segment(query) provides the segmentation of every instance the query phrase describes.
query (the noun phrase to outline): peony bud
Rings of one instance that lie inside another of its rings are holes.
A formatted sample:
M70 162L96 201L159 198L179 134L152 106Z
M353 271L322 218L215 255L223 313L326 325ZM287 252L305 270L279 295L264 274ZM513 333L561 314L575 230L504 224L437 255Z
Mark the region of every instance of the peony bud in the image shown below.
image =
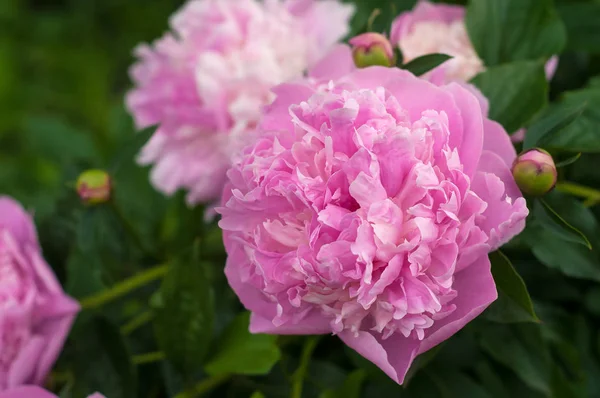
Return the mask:
M557 170L551 155L547 152L539 148L535 148L525 152L518 156L513 165L512 173L521 191L532 196L541 196L551 191L555 186L557 179Z
M370 32L359 35L349 40L349 42L353 48L353 57L355 64L358 68L363 68L376 65L390 67L395 64L394 50L389 40L382 34Z
M111 189L111 178L105 171L97 169L92 169L84 172L80 175L77 181L76 186L77 193L84 203L91 205L101 204L106 202L110 199Z

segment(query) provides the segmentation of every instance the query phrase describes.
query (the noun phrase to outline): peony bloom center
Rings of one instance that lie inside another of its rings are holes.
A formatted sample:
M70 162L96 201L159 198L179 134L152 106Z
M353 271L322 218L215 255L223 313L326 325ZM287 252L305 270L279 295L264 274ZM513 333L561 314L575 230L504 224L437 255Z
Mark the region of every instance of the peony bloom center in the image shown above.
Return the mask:
M381 334L384 340L395 333L422 340L428 328L454 311L453 275L461 265L461 258L487 243L488 237L474 222L486 210L486 204L470 188L470 179L463 171L461 160L450 135L450 124L445 111L427 110L414 120L383 87L372 90L343 90L334 88L315 93L306 101L289 108L297 139L277 133L261 140L250 155L230 172L232 182L245 181L245 193L235 188L223 212L222 227L226 230L237 230L250 263L241 278L263 292L279 308L272 320L275 325L298 321L311 311L318 311L329 319L332 332L371 330ZM230 217L242 207L252 215L234 226Z

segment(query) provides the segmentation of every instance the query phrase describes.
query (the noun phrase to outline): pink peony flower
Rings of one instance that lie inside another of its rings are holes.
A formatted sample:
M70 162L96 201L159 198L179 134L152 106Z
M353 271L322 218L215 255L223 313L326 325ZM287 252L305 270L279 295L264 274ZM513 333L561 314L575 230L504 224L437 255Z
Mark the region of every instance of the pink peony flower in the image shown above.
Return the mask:
M59 354L79 307L77 302L66 296L51 269L41 255L36 233L31 217L12 199L0 196L0 392L26 384L42 384Z
M221 225L228 257L225 271L229 282L246 308L252 312L250 331L257 333L290 334L336 334L348 345L383 369L394 380L401 384L413 359L454 334L498 297L487 255L523 230L528 210L509 170L516 155L508 135L499 124L488 119L485 101L480 104L472 89L456 83L438 86L397 68L373 67L343 73L339 52L323 63L310 81L284 84L276 88L277 99L267 108L258 128L264 135L237 160L228 173L229 180L218 212L222 214Z
M4 392L0 392L0 398L58 398L57 396L39 387L35 386L23 386ZM96 393L87 397L90 398L106 398L102 394Z
M127 104L139 129L158 124L158 129L137 158L140 164L154 164L151 176L153 184L169 196L179 189L189 190L187 199L190 204L217 199L221 193L232 156L253 139L253 133L262 107L270 102L273 96L270 90L273 86L288 80L301 77L306 68L322 57L339 40L347 34L349 20L353 12L353 6L341 4L338 0L191 0L171 18L172 33L168 33L151 46L141 45L134 51L139 60L130 71L136 86L127 96Z
M429 73L429 78L439 83L453 81L468 81L485 70L485 66L477 54L470 40L465 24L465 8L459 5L435 4L425 0L420 0L413 10L401 14L393 21L391 33L391 42L399 47L404 57L405 63L421 56L433 53L442 53L454 57ZM554 56L546 65L546 73L549 79L553 76L557 66L558 58Z

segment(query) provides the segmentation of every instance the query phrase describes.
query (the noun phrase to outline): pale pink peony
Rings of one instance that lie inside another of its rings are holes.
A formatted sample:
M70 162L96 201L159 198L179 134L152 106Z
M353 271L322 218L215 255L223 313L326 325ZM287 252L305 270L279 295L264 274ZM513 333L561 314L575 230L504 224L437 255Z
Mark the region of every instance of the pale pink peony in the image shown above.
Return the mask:
M468 81L485 70L485 65L476 52L470 40L465 23L465 8L459 5L435 4L425 0L420 0L412 11L408 11L401 14L393 21L391 33L391 42L400 48L406 63L418 57L433 53L442 53L454 57L427 74L429 79L438 83L454 81ZM558 61L558 57L552 57L546 65L546 74L549 79L554 75Z
M51 269L42 257L35 229L30 215L25 212L20 205L10 198L0 196L0 392L26 384L42 384L59 354L79 308L78 303L66 296Z
M504 128L487 118L487 104L459 83L438 86L397 68L373 67L352 71L339 59L350 59L349 50L341 49L319 67L309 82L287 83L276 88L277 99L266 110L258 128L264 136L249 148L228 172L228 181L219 210L228 258L225 271L228 281L252 316L250 330L256 333L293 334L337 334L344 342L384 370L395 381L401 383L413 359L454 334L498 297L487 255L523 230L528 211L509 169L517 155Z
M169 195L180 189L188 190L187 201L191 204L218 199L226 179L225 174L233 156L254 138L253 132L263 106L273 100L270 88L287 80L301 77L306 68L322 57L339 40L347 34L349 20L353 12L353 6L341 4L338 0L192 0L171 18L172 33L168 33L151 46L141 45L134 51L139 60L130 71L136 86L127 96L127 104L139 129L158 124L158 129L137 158L140 164L154 164L150 179L158 189Z
M57 396L39 387L35 386L23 386L3 392L0 392L0 398L58 398ZM96 393L87 397L90 398L106 398L102 394Z
M486 68L477 54L469 38L464 21L465 10L462 6L443 4L433 4L427 1L420 1L413 10L401 14L393 21L391 33L391 42L400 48L406 63L418 57L433 53L442 53L454 57L429 74L444 81L468 81Z

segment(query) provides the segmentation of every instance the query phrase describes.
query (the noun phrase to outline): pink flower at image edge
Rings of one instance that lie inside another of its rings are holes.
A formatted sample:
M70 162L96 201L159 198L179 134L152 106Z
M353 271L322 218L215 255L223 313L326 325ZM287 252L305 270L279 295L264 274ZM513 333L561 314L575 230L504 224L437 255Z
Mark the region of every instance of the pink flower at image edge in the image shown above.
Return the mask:
M7 196L0 196L0 272L2 276L0 283L0 335L2 336L0 358L0 392L28 384L41 385L59 355L79 308L78 303L66 295L49 266L43 258L32 219L17 202Z
M58 398L57 396L39 387L35 386L23 386L4 392L0 392L0 398ZM86 398L107 398L102 395L98 393L94 393Z

